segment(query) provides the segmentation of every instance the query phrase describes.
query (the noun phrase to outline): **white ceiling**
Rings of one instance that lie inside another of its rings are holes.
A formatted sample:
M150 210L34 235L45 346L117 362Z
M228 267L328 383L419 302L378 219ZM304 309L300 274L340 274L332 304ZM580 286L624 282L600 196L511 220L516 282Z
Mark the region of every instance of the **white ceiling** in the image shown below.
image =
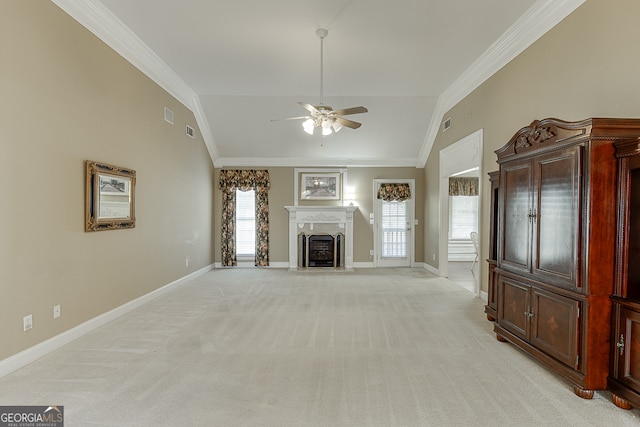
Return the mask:
M216 166L423 165L444 112L495 71L585 0L279 0L52 0L193 110ZM324 43L324 102L335 109L364 105L370 112L348 117L363 124L358 130L346 129L325 138L304 134L300 121L271 121L280 118L307 114L296 102L300 101L316 105L320 102L320 40L314 32L323 27L330 32Z

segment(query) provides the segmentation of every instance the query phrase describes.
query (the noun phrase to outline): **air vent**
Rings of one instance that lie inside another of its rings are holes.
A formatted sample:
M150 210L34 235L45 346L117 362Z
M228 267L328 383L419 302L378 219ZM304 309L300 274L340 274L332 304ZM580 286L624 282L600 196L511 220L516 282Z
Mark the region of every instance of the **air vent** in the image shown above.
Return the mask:
M442 128L443 131L447 131L451 126L451 118L447 118L443 123Z
M164 109L164 120L173 125L174 123L174 112L168 108L166 106Z
M191 137L191 138L195 139L195 129L187 124L186 127L186 132L187 136Z

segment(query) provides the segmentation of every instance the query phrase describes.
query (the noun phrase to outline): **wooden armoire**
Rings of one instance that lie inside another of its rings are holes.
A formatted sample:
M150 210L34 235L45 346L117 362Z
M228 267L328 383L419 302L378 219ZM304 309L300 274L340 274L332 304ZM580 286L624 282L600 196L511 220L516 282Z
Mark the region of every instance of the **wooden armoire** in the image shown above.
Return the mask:
M613 401L617 406L628 409L632 406L640 407L640 138L632 138L627 140L617 141L614 146L618 163L618 219L614 289L612 298L613 306L612 344L611 348L612 360L609 384Z
M490 210L489 223L490 227L489 234L489 256L487 260L488 264L488 280L487 303L485 306L485 311L488 320L495 322L497 310L497 277L495 271L497 263L497 239L496 239L498 227L497 223L498 219L498 201L499 179L499 171L494 171L489 173L490 189Z
M511 342L572 383L576 394L584 398L592 398L594 390L607 389L607 378L610 366L611 329L616 229L616 199L617 165L614 142L640 135L640 120L594 118L576 122L567 122L551 118L534 122L518 131L505 146L496 151L499 168L499 181L497 209L495 288L497 303L494 330L499 340Z

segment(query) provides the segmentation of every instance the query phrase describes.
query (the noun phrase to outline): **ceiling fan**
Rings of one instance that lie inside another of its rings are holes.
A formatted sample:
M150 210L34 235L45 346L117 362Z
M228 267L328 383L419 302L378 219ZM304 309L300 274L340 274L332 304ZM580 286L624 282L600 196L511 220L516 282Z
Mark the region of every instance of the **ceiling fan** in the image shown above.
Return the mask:
M320 104L315 106L307 103L297 102L310 113L309 115L289 118L272 120L272 121L283 120L304 120L302 126L306 133L313 135L316 128L321 128L323 136L329 135L340 130L344 127L355 129L360 127L361 123L346 119L342 116L369 112L366 107L361 106L335 110L328 105L324 105L323 92L323 45L324 39L328 34L328 30L324 29L317 29L316 34L320 39Z

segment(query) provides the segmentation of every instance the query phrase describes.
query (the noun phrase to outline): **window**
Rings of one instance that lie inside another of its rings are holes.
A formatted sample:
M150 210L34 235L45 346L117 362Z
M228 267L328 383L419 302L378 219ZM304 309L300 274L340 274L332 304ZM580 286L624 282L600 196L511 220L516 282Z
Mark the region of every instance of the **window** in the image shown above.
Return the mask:
M453 240L470 240L470 232L477 232L478 212L478 196L449 196L450 205L449 214L449 238Z
M255 251L255 190L244 191L236 190L236 256L255 256Z
M381 229L382 233L381 240L381 257L406 257L407 227L406 202L399 202L395 201L391 202L382 201Z

